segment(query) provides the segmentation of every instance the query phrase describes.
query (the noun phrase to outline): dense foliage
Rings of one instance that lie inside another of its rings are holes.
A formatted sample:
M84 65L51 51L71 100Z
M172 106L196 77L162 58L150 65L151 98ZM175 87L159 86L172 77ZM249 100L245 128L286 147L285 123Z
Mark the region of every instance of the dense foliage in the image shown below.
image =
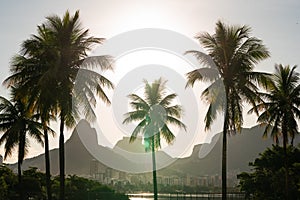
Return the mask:
M240 186L241 190L245 192L248 198L252 197L255 199L262 199L266 200L273 199L285 199L285 190L283 189L285 185L285 168L283 160L284 160L284 151L282 147L273 145L273 147L266 150L257 157L254 162L248 164L254 169L250 172L244 172L238 175L238 179L240 180ZM300 149L290 146L287 149L287 153L288 157L287 162L288 166L289 186L289 199L300 199Z
M128 200L128 196L116 192L112 189L95 181L73 175L66 178L66 200L96 200L94 199L103 200ZM36 168L30 168L30 169L23 171L23 191L24 199L41 200L46 199L46 183L45 174L41 172ZM5 166L0 166L0 200L14 200L19 199L18 192L18 185L17 176L12 170ZM59 189L59 178L55 177L52 181L53 193L53 198L54 200L58 199Z

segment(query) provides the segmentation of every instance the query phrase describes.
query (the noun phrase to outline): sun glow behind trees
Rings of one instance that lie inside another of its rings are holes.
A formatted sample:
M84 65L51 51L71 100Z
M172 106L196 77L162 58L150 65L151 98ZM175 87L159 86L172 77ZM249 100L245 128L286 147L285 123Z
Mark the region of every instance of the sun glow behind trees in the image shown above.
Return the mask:
M122 78L128 73L144 66L156 66L158 70L163 68L174 71L185 79L184 77L186 73L198 67L196 59L191 61L184 55L179 55L160 49L137 49L124 54L117 58L116 58L114 71L106 71L103 75L111 80L114 84L117 87ZM106 92L108 96L112 101L112 106L106 106L98 99L99 102L95 111L97 115L97 121L91 126L96 128L98 136L98 144L112 148L113 148L116 143L124 137L128 137L130 134L130 127L126 127L117 119L123 116L115 116L113 110L113 105L118 104L118 99L113 99L114 95L114 91L107 91ZM203 101L200 101L201 92L205 88L205 84L196 83L194 88L186 88L194 93L199 110L196 112L199 116L198 123L197 132L193 133L189 132L189 128L183 136L184 138L187 134L192 141L188 147L180 145L180 140L183 138L177 138L172 146L162 143L162 150L174 157L184 157L189 156L192 152L194 145L205 142L210 142L211 138L217 133L221 132L222 128L222 123L215 123L215 125L211 131L204 131L204 126L203 122L207 107ZM44 149L37 144L32 143L30 149L31 155L39 155ZM136 76L136 78L141 84L135 88L132 88L132 93L138 92L136 93L142 92L143 82L148 77ZM255 119L245 115L246 127L255 125ZM53 148L58 148L58 142L57 138L49 137L50 147ZM183 122L187 123L190 117L186 110L187 105L183 105L184 113ZM59 129L59 126L57 122L53 122L51 126L57 133ZM73 129L66 130L66 141L71 135ZM17 159L13 156L5 161L12 163ZM179 93L176 99L180 104L180 98L182 94ZM168 92L174 92L174 89L170 88L167 83ZM175 135L178 135L178 130L171 126L174 130ZM184 148L183 153L177 149L179 147ZM185 88L185 82L181 82L181 87ZM128 105L128 110L130 110L129 103ZM249 123L249 121L254 123ZM99 134L101 132L104 134Z
M123 55L116 59L115 68L114 72L105 72L105 77L110 77L111 81L115 84L116 88L113 92L107 92L112 100L112 107L106 107L100 103L96 113L100 115L97 119L96 127L98 134L98 143L104 146L107 146L111 148L121 139L125 136L130 136L132 127L122 125L120 120L123 116L114 112L113 107L123 106L124 101L122 99L116 98L113 93L118 91L118 87L123 87L118 84L122 83L122 79L128 75L128 73L132 73L140 84L130 89L131 93L136 93L142 95L144 80L153 81L152 78L145 77L141 75L139 77L139 70L149 68L149 72L157 75L155 78L159 77L160 71L162 77L168 80L168 77L163 77L167 75L163 70L170 70L181 76L183 81L179 80L178 84L184 91L185 83L184 75L190 70L195 69L195 66L186 59L185 59L183 55L176 55L170 52L160 49L138 49ZM199 125L196 129L202 134L197 134L187 131L183 137L188 135L191 140L191 145L188 147L180 146L180 138L176 139L173 145L169 146L164 143L162 148L168 153L175 157L180 156L180 157L187 156L192 152L193 145L206 140L207 135L203 131L202 122L204 116L200 116L198 121ZM177 93L179 94L175 101L183 106L184 111L183 122L188 123L191 117L187 111L189 105L183 105L180 100L184 94ZM198 101L197 101L200 96L200 90L188 88L194 95L199 109L197 115L200 113L201 109L205 109L205 105ZM168 81L166 85L169 94L176 91L173 91L179 88L174 88L173 82ZM173 149L176 147L186 148L183 154ZM127 109L126 111L132 110L129 106L128 101L125 101ZM179 136L176 128L171 126L175 134ZM126 99L126 93L122 98ZM98 133L102 131L103 135Z
M3 28L1 41L2 47L0 63L1 69L1 80L7 77L8 71L9 61L12 55L18 52L21 41L27 38L35 32L36 25L40 24L46 15L55 13L61 16L68 8L71 13L78 9L80 9L83 24L90 29L92 35L100 37L104 37L108 39L113 36L129 30L148 27L163 28L179 32L191 38L198 32L204 31L213 32L215 20L223 19L227 22L234 24L249 24L254 30L253 34L263 39L270 50L272 58L258 66L260 71L272 72L274 63L279 62L292 65L299 64L299 58L298 54L300 46L294 41L299 41L300 36L299 31L300 25L296 23L298 19L299 2L295 1L286 1L288 2L275 1L271 4L268 2L244 2L233 0L227 2L217 1L208 2L192 1L188 3L174 0L166 1L150 1L146 2L138 1L102 1L76 2L67 0L62 2L45 1L41 2L5 2L0 8L2 17L0 22ZM30 150L30 157L42 153L42 148L32 142ZM245 122L244 126L249 127L255 125L255 117L250 117L245 114ZM50 138L51 148L58 148L57 138ZM7 96L5 88L1 87L0 90L1 95ZM56 130L60 130L57 124L52 123L52 128ZM13 157L5 161L7 162L14 162L17 160ZM71 129L66 134L66 138L70 137ZM4 154L1 146L0 154ZM253 10L257 11L253 17Z

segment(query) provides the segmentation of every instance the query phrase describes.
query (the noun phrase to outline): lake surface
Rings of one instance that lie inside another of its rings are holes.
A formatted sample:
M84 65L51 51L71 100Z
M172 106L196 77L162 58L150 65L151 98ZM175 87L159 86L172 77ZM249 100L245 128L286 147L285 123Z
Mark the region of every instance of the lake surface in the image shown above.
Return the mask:
M158 200L180 200L207 199L214 199L216 200L221 199L221 194L217 193L211 194L213 193L205 193L201 194L159 194L158 197L159 197ZM138 194L129 194L130 200L153 200L153 194L151 193L142 193ZM228 197L226 198L233 200L238 200L245 199L244 195L242 194L228 194Z

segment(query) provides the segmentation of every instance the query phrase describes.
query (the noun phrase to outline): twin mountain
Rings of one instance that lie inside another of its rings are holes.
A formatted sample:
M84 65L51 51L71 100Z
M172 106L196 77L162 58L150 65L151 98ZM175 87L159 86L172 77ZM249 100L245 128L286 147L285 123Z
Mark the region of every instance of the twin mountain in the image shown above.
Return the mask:
M210 145L206 143L195 145L192 153L189 157L183 158L178 158L170 165L160 171L161 174L168 175L188 174L198 176L220 174L221 170L222 140L221 133L214 135ZM228 137L228 150L227 154L228 170L238 172L245 171L249 171L249 162L253 162L259 155L259 153L263 152L267 147L271 147L273 143L272 139L268 138L262 138L262 134L265 128L258 126L251 128L243 128L240 133ZM74 174L84 176L90 175L91 161L95 160L95 157L87 150L78 133L78 128L84 128L85 134L89 137L91 141L97 141L97 134L95 129L91 127L89 123L83 120L78 123L71 136L65 143L65 152L66 174ZM135 165L120 154L116 153L115 149L122 149L129 152L144 152L144 148L141 140L137 140L133 143L129 143L129 137L125 137L117 143L113 149L107 148L109 147L98 146L99 150L103 152L107 156L118 163ZM23 169L27 169L29 167L36 167L42 171L45 171L44 153L35 157L23 160ZM56 176L59 172L59 154L58 149L52 149L50 152L51 173ZM159 150L158 155L159 156L164 159L174 159L167 154ZM295 138L295 144L299 144L299 138ZM14 163L11 168L15 169L17 167Z

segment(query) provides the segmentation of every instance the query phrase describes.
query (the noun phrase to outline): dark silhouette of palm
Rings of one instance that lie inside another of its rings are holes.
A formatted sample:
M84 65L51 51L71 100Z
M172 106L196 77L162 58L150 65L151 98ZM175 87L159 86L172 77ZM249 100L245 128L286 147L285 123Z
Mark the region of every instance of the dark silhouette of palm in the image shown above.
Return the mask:
M49 72L51 72L51 68L54 64L53 62L55 57L52 49L51 48L51 36L46 28L44 24L37 27L38 34L33 36L22 43L22 50L20 55L17 55L13 58L11 67L13 74L3 82L9 86L18 85L16 93L15 92L16 98L25 98L31 109L35 110L39 115L44 128L45 160L46 177L47 199L52 200L51 184L50 161L48 132L46 127L50 125L50 119L54 120L58 110L55 98L53 91L55 91L55 84L51 79L50 75L55 76Z
M267 138L268 132L277 144L279 143L279 137L282 137L282 142L284 151L285 159L285 167L286 165L285 176L286 180L285 185L285 189L286 199L288 199L288 180L287 157L287 148L289 137L291 137L291 143L293 146L293 140L296 134L298 134L298 121L300 117L300 75L295 71L296 67L285 66L281 65L275 65L276 71L265 86L266 92L261 92L260 96L265 101L255 106L249 111L250 113L256 110L262 111L259 116L257 121L261 124L266 126L263 136Z
M27 96L31 105L37 112L41 114L41 119L44 124L48 124L52 114L60 117L59 153L60 161L60 199L64 199L65 158L64 157L64 132L65 126L70 127L74 126L81 113L83 113L88 120L94 120L96 116L93 109L96 103L97 99L96 95L107 104L111 103L103 89L105 86L109 89L113 88L113 84L101 74L97 73L91 69L96 66L100 66L101 70L112 69L112 58L108 56L87 57L87 53L93 45L102 43L104 39L101 38L89 37L89 31L82 28L79 19L79 12L77 11L72 17L67 11L62 18L55 15L47 17L47 21L38 28L38 34L27 40L22 45L23 49L22 54L15 57L11 69L13 74L4 81L8 86L13 85L20 85L17 96Z
M243 109L242 104L245 100L248 103L254 104L257 99L257 85L254 83L264 83L266 79L266 74L255 72L253 70L255 64L264 59L270 56L266 48L259 39L250 36L250 28L246 26L228 26L219 21L216 24L215 33L211 35L205 32L196 36L200 43L208 53L207 55L198 51L188 51L187 53L194 54L201 64L206 67L192 71L187 74L187 86L193 86L196 81L201 81L213 83L208 88L203 91L202 96L208 102L209 106L205 119L205 125L206 129L210 128L212 123L216 118L219 111L224 113L223 137L222 150L222 199L226 199L226 189L227 185L226 181L227 161L227 134L235 133L240 131L243 121L242 111Z
M186 126L178 119L182 116L182 108L178 105L172 105L173 101L177 96L175 93L166 95L166 88L165 86L166 82L161 79L157 79L151 84L145 81L144 98L134 94L129 95L130 100L130 104L133 109L133 111L126 113L123 123L129 123L135 121L139 122L136 128L134 129L130 138L130 142L133 142L138 136L138 134L142 134L144 139L144 145L146 151L152 151L153 179L154 195L154 199L157 200L157 190L156 167L155 151L161 147L161 138L165 139L165 141L169 144L174 141L175 137L171 130L169 129L168 124L172 124L177 126L186 130Z
M27 134L33 138L39 143L43 145L43 135L41 131L43 129L43 125L37 121L35 116L31 115L28 111L25 104L19 100L10 101L4 97L0 97L0 132L3 133L0 139L0 145L5 143L4 147L5 149L4 159L12 155L13 150L17 147L18 149L18 177L20 193L20 199L23 199L22 182L22 171L21 166L25 156L28 151L29 143ZM50 130L48 127L45 129Z

